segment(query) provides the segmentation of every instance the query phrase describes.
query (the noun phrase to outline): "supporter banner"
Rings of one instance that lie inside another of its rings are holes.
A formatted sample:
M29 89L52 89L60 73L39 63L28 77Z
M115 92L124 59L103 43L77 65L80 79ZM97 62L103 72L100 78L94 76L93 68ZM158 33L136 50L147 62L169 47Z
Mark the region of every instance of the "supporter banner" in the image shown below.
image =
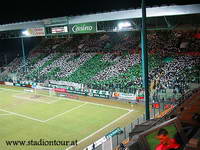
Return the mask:
M103 98L109 98L110 96L110 92L109 91L105 91L99 90L90 89L89 94L91 96Z
M136 93L137 96L136 97L137 100L143 101L144 99L144 90L138 90Z
M75 90L70 90L67 92L80 95L88 95L88 92L84 90L78 89L73 89Z
M83 88L83 85L81 84L71 82L61 81L56 81L50 80L50 85L48 86L53 87L56 89L63 89L67 90L67 92L80 95L87 95L96 97L105 98L110 98L110 92L108 91L98 90ZM59 90L58 91L59 93Z
M144 96L137 96L136 99L139 100L143 100L144 98Z
M27 36L31 37L32 35L32 37L35 36L45 36L45 29L41 27L42 28L28 28L26 31Z
M20 81L20 84L25 85L37 85L37 83L36 82L28 81Z
M109 98L110 96L110 92L108 91L97 90L91 89L85 89L83 88L79 89L81 88L66 87L68 92L70 93L82 95L86 95L102 98Z
M17 83L12 84L15 86L21 86L21 84Z
M66 93L68 91L64 88L57 88L53 89L55 92Z
M13 83L11 82L5 82L5 85L12 86L13 86Z
M112 97L121 99L130 100L136 100L136 95L135 95L131 93L123 93L117 92L113 92Z
M69 27L69 32L72 34L88 33L96 33L97 31L97 26L96 22L92 22L94 23L89 23L75 24L71 24Z
M24 85L24 87L32 88L32 85Z
M0 84L4 84L3 85L5 84L4 81L0 81Z
M104 136L107 138L107 139L116 135L118 135L124 132L123 131L121 128L117 128L113 130Z
M82 84L71 82L64 81L60 81L50 80L49 83L52 84L56 85L69 86L76 88L81 88L84 86Z

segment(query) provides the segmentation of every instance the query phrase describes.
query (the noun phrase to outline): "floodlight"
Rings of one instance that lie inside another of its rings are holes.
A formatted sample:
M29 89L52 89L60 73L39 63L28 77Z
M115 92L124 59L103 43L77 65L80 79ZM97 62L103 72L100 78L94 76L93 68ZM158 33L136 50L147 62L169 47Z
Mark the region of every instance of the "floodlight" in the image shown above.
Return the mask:
M26 36L30 36L30 34L28 30L26 30L21 33Z
M118 29L120 29L127 28L132 26L130 22L126 21L127 22L122 22L118 23Z

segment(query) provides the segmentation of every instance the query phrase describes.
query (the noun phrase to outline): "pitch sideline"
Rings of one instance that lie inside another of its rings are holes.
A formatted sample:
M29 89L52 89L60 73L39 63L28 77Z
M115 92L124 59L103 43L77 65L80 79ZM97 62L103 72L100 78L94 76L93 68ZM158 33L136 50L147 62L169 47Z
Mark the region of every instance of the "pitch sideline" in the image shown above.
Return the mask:
M126 116L130 113L134 111L133 110L129 110L129 112L128 112L116 119L106 125L93 133L79 141L77 144L79 144L91 137L98 133L99 132L103 130L116 122ZM70 146L70 147L65 150L70 150L72 148L76 146Z

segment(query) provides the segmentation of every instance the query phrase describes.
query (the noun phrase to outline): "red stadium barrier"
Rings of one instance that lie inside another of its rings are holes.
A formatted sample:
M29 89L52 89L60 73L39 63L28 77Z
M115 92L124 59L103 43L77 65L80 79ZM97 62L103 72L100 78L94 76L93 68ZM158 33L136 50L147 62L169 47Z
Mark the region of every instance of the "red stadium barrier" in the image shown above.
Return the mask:
M140 100L145 98L143 96L139 96L135 98L137 99L135 100Z
M153 108L159 109L160 108L160 104L158 103L154 103L153 106Z
M54 91L55 92L63 93L67 93L67 90L64 88L57 88L53 89Z
M198 33L193 36L193 37L197 39L200 39L200 33Z
M0 84L4 85L5 84L4 81L0 81Z
M176 54L181 55L194 56L200 56L200 52L181 52Z

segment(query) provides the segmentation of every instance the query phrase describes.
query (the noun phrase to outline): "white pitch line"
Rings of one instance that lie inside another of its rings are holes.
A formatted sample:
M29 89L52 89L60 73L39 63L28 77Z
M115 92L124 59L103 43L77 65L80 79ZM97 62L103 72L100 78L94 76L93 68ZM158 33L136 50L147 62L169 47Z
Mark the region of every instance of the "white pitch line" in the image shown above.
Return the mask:
M29 101L37 102L41 103L50 104L49 102L45 102L40 100L34 100L30 98L26 97L16 96L12 96L18 99L21 99Z
M44 123L45 121L34 118L24 115L13 112L1 109L0 110L1 111L8 113L13 114L17 116L18 116L32 120Z
M104 104L100 104L93 102L88 102L87 100L87 103L96 105L108 107L113 108L124 110L131 111L129 110L134 110L132 109L128 109L115 106L112 106ZM75 100L68 98L59 97L61 98L59 99L65 99L66 101L66 99L70 101L76 102L80 102L84 103L86 102L77 99ZM19 91L11 89L0 88L1 89L13 91L19 92L23 92L21 91ZM52 96L44 95L40 94L36 94L39 95L46 96L47 97L51 97L52 99Z
M130 111L125 114L121 116L115 120L111 122L105 126L93 133L83 139L76 144L78 144L82 143L84 141L93 136L99 132L110 126L112 124L116 122L126 116L130 113L134 111L132 110L128 110ZM75 146L70 146L70 147L65 150L69 150Z
M50 120L54 119L64 114L72 111L80 108L81 107L82 107L87 104L87 102L85 103L71 109L57 115L46 120L43 121L46 122Z
M0 116L11 115L13 115L8 113L6 114L0 114Z
M66 99L70 101L77 102L82 102L83 103L88 102L86 103L95 105L108 107L118 109L130 111L133 111L133 109L128 109L115 106L112 106L104 104L97 104L99 103L85 101L85 102L77 99L75 100L69 98L65 98L61 97L60 99L65 99L66 101ZM135 110L134 109L134 111L135 111Z
M130 109L123 108L115 106L105 105L106 104L101 104L90 102L89 103L91 104L101 106L108 107L112 108L125 110L130 111ZM133 110L132 109L132 111L133 111Z

